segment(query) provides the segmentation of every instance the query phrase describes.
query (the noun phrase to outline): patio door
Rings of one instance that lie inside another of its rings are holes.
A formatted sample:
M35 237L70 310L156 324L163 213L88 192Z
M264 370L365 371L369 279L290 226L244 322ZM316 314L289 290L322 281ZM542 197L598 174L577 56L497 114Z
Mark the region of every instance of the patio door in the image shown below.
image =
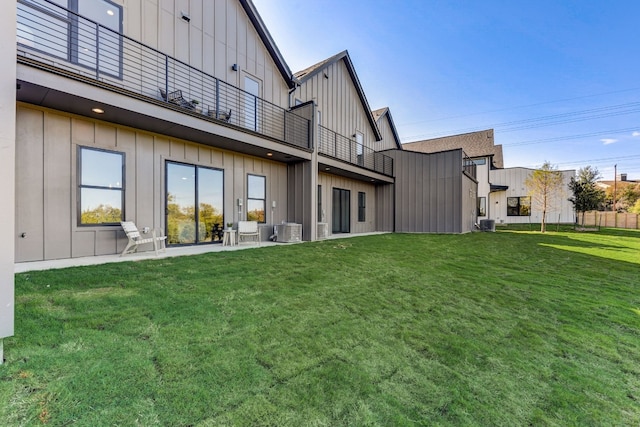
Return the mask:
M244 112L243 110L244 118L244 127L251 130L256 131L260 131L259 108L259 104L258 102L260 94L260 82L253 78L245 75L244 80Z
M215 225L222 227L224 222L223 213L223 171L216 169L173 162L166 162L166 208L167 240L169 245L182 245L208 243L213 241L213 230Z
M337 188L333 188L332 207L332 233L350 233L350 190L341 189Z

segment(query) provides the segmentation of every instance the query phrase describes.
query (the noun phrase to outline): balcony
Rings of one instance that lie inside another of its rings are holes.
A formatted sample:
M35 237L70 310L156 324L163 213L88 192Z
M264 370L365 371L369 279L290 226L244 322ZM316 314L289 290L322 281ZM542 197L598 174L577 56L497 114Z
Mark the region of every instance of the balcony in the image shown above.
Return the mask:
M475 180L477 179L476 176L476 172L477 166L475 162L467 156L467 155L464 151L462 152L463 156L463 172L467 174L467 175Z
M357 143L353 140L319 125L318 146L318 153L336 159L388 176L393 176L393 158Z
M311 152L310 121L306 117L280 107L130 38L120 33L46 0L18 0L17 15L17 39L18 61L102 87L109 90L162 105L173 110L215 123L236 128Z

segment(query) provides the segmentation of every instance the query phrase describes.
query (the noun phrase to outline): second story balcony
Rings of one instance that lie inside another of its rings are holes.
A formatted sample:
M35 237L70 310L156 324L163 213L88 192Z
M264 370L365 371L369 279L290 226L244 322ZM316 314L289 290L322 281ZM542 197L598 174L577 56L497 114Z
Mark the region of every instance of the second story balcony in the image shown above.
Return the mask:
M297 112L288 110L223 81L186 63L130 38L115 29L92 20L73 11L64 8L49 0L17 0L17 40L18 62L132 97L164 106L178 112L270 139L278 143L309 151L313 149L310 134L310 120Z
M388 176L393 176L393 159L385 154L378 152L366 147L347 137L339 134L323 126L319 126L318 145L318 153L357 166Z

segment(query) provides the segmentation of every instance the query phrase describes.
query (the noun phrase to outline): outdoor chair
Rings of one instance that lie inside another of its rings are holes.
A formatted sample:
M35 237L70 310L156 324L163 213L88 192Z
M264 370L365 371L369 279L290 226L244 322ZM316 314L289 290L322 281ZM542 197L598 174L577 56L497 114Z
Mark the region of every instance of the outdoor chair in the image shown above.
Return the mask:
M255 238L256 245L260 245L260 236L258 228L258 221L238 221L238 243L240 243L243 239L248 237Z
M142 238L140 233L134 222L130 221L123 221L121 225L129 241L120 256L127 254L136 252L139 245L147 243L153 243L155 254L158 255L158 245L160 245L163 252L166 251L165 243L167 236L157 235L155 229L151 231L151 237L147 238Z
M230 120L232 115L232 111L230 108L228 112L223 112L214 110L210 110L208 111L208 115L212 118L223 121L228 123Z
M196 105L192 102L188 101L183 97L182 90L177 90L167 93L164 89L160 88L159 89L162 99L166 101L187 109L192 110L196 110Z

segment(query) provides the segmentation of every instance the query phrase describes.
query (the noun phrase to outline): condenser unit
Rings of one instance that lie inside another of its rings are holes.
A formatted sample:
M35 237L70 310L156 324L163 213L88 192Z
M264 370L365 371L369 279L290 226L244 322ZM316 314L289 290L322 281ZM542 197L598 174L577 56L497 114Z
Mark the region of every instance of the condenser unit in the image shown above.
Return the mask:
M279 242L289 243L302 241L302 225L294 223L286 223L282 224L278 224L275 226L276 232L276 241Z

